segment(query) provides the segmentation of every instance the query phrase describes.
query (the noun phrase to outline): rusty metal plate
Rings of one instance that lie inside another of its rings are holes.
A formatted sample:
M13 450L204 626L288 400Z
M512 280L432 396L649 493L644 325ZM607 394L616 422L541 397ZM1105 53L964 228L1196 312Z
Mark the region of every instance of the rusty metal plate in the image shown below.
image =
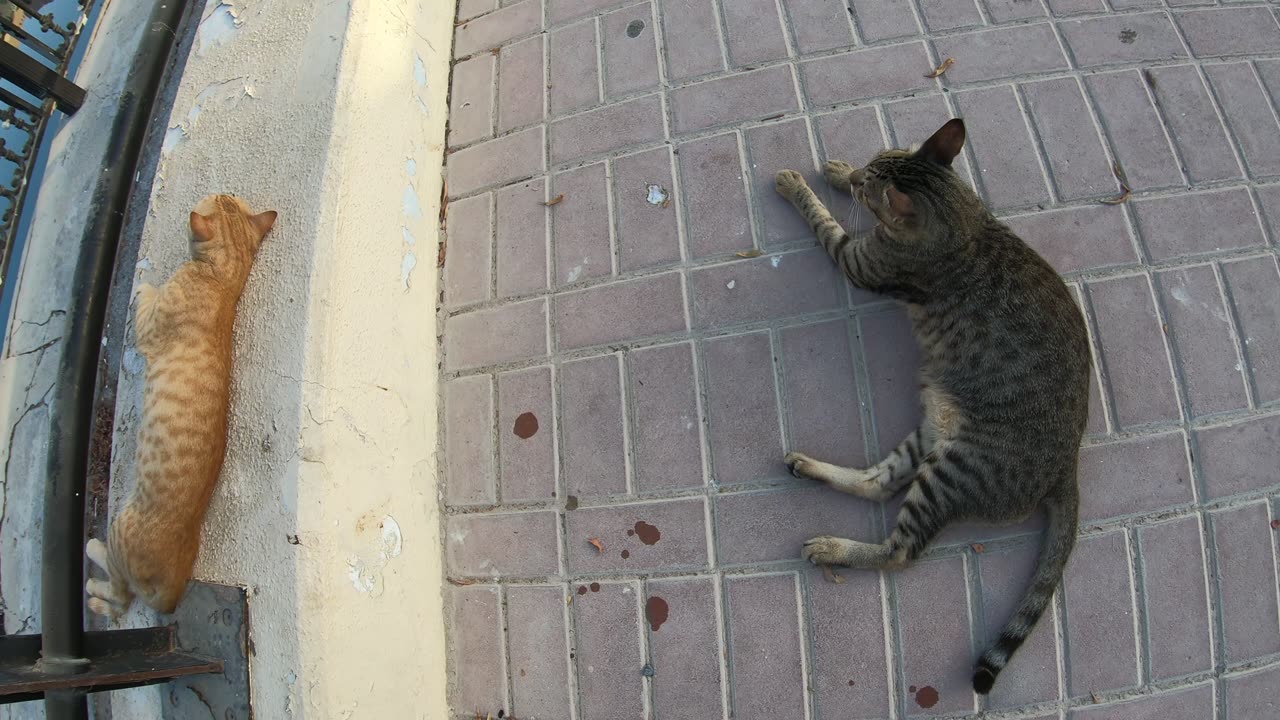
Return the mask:
M206 720L212 716L216 720L251 720L249 672L249 622L246 589L239 587L200 582L193 582L178 609L171 618L179 651L223 661L223 673L180 678L165 684L163 692L163 719L168 720Z

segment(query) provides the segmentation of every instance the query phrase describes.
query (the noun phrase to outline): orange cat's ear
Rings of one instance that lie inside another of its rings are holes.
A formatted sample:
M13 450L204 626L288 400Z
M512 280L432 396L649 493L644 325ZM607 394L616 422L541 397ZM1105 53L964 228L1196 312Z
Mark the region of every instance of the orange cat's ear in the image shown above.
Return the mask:
M193 211L190 216L190 225L194 236L197 241L206 242L212 239L214 229L209 219Z
M258 231L260 235L265 236L273 226L277 218L278 212L272 210L263 212L256 215L251 218L251 222Z
M897 218L902 219L913 217L915 213L913 202L909 196L899 191L890 184L886 189L886 196L891 213Z
M927 159L939 165L949 167L956 156L960 153L964 143L966 135L965 125L961 119L955 118L948 121L925 142L916 153L917 157Z

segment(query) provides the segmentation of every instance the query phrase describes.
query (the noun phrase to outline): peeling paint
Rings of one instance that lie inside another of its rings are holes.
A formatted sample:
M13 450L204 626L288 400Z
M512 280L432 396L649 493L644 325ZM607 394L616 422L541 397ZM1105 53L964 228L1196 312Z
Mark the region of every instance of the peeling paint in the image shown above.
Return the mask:
M666 189L659 185L655 184L647 184L647 202L652 205L661 206L668 201L669 195Z
M402 237L404 243L410 246L416 246L416 238L406 225L401 227Z
M196 55L202 55L208 50L226 45L244 21L239 17L239 11L233 3L223 2L211 11L201 22L197 31L196 47Z
M122 365L125 371L132 375L140 375L145 369L145 360L141 354L133 347L127 347L122 358Z
M771 257L771 264L774 269L778 268L780 264L782 259L782 255L775 255Z
M383 551L385 557L390 558L398 557L401 553L403 548L403 539L400 527L396 520L389 515L384 517L381 525L382 529Z
M402 282L404 291L407 292L410 288L410 278L413 270L417 264L416 255L411 252L406 252L402 259L401 274Z
M413 219L422 218L422 213L421 206L414 188L412 184L407 184L404 190L402 203L404 215Z
M415 52L414 57L414 81L417 86L421 88L425 88L427 83L427 72L423 58L419 54Z
M187 140L194 131L200 117L206 108L216 103L231 102L233 108L244 96L252 97L251 88L247 77L241 76L206 86L196 97L184 120L177 124L168 128L162 146L162 155L166 155Z
M417 170L417 162L411 158L406 161L406 170L407 174L411 177L415 177Z

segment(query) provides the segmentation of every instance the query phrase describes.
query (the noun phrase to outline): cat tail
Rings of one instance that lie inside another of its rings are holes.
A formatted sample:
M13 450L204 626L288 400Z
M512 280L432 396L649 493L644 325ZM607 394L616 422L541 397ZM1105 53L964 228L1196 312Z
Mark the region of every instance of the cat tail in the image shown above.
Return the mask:
M1067 561L1075 545L1078 523L1078 494L1073 482L1058 496L1047 499L1046 508L1048 522L1035 572L1020 603L1002 630L996 642L983 653L978 662L972 679L974 690L980 694L986 694L992 689L997 676L1028 637L1051 602L1054 593L1062 578Z

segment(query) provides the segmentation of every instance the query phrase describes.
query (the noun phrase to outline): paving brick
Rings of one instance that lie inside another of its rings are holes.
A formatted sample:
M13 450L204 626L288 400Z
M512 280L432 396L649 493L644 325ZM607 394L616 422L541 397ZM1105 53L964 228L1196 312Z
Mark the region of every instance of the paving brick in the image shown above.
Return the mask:
M453 89L450 95L449 126L449 143L451 147L467 144L493 135L493 91L495 59L490 53L455 63L451 83Z
M700 498L580 509L566 514L567 528L568 570L575 574L606 572L620 572L696 570L707 567L707 540L705 499ZM600 539L605 549L602 554L588 541L592 538Z
M542 14L540 0L525 0L517 4L508 6L464 23L455 30L453 54L455 58L465 57L483 50L487 50L501 45L512 39L533 33L541 29Z
M714 578L688 579L656 580L647 583L646 607L656 598L664 602L667 613L665 621L658 622L651 620L647 623L651 661L656 673L653 679L654 705L656 717L690 720L722 716L723 710L720 658L720 627Z
M1118 10L1125 10L1149 7L1159 7L1161 4L1161 0L1111 0L1111 6ZM1168 0L1166 4L1171 5L1185 4L1190 1L1199 1L1197 0Z
M875 424L879 447L876 459L886 456L909 434L919 426L921 418L919 383L920 353L905 312L897 308L887 311L865 315L859 318L860 333L868 371L868 383L871 388Z
M1273 141L1280 132L1280 127L1267 99L1266 93L1248 62L1205 66L1205 72L1227 120L1242 150L1246 168L1252 176L1280 176L1280 146Z
M1186 689L1160 693L1125 702L1109 704L1095 707L1086 706L1072 709L1068 715L1069 720L1201 720L1214 716L1214 705L1213 688L1210 683Z
M1065 69L1069 66L1049 23L1041 23L984 30L936 39L935 43L939 57L954 57L956 62L943 77L945 83L949 85ZM918 66L913 66L912 71L919 71Z
M1141 553L1148 655L1152 680L1165 680L1211 669L1213 665L1203 549L1205 545L1197 518L1193 516L1160 524L1141 527L1138 532Z
M447 319L444 343L446 367L450 370L455 370L499 363L543 357L547 354L546 335L546 301L538 299L453 316Z
M466 657L468 661L464 673L461 668L450 663L448 676L449 704L455 708L477 708L498 709L505 708L505 669L503 665L499 600L499 593L496 587L448 588L449 614L449 652L451 657Z
M561 465L567 493L577 497L621 494L627 492L623 411L617 355L607 355L564 364L560 370L560 394L563 441Z
M812 238L813 234L807 223L789 202L775 191L775 178L777 171L783 168L794 169L803 174L821 198L826 195L826 183L814 168L811 144L805 121L798 119L749 129L744 134L747 152L749 174L755 195L755 205L759 210L761 229L761 244L766 247L775 247L795 240Z
M731 676L734 680L731 693L732 716L740 720L767 720L804 717L805 711L805 686L802 671L803 661L798 620L796 578L790 574L733 578L724 580L728 615Z
M1041 3L1027 0L984 0L988 13L994 22L999 23L1040 18L1045 16L1046 12L1045 8Z
M660 97L656 94L610 105L585 113L557 120L550 125L550 151L553 162L561 164L612 151L630 145L651 142L662 138L665 134Z
M1193 65L1145 69L1144 71L1161 107L1166 124L1181 154L1185 171L1192 183L1241 177L1241 171L1225 131L1199 74Z
M609 218L608 182L605 163L600 163L555 174L553 178L552 197L564 196L562 200L551 208L551 217L555 266L552 279L555 285L563 285L612 274L613 257L610 223L602 218Z
M1093 283L1088 286L1097 322L1095 333L1101 347L1101 361L1118 424L1123 428L1163 420L1178 420L1180 416L1168 363L1161 327L1152 302L1148 280L1144 276L1121 278Z
M1274 716L1278 710L1275 698L1275 689L1280 683L1280 671L1273 667L1226 679L1224 683L1225 706L1230 718L1248 718L1255 717L1262 718Z
M659 74L652 5L645 3L631 6L605 15L600 20L603 61L605 97L609 100L631 93L656 88L659 83Z
M600 99L596 28L595 20L588 20L549 33L549 83L550 109L552 117L560 117L577 110L597 104Z
M460 0L457 15L457 20L461 21L465 21L494 10L498 8L498 0Z
M776 491L723 494L716 498L716 512L718 532L718 557L721 565L727 565L796 560L805 541L818 535L834 535L869 542L879 542L884 539L880 528L878 507L867 501L823 487L812 481L795 481L792 488Z
M1046 259L1061 273L1073 273L1132 264L1139 261L1123 211L1119 206L1091 206L1034 213L1004 218L1005 222L1026 242Z
M704 486L701 444L701 420L698 407L696 379L691 346L687 343L633 351L625 358L630 378L633 419L631 426L637 491L643 491Z
M493 221L490 195L484 194L449 203L447 229L448 255L444 270L445 299L453 307L490 299L490 289Z
M1046 0L1051 12L1056 16L1060 17L1075 14L1102 12L1106 10L1103 0Z
M1211 527L1215 541L1218 583L1217 604L1223 625L1223 657L1228 664L1240 663L1280 651L1280 635L1276 596L1276 575L1267 507L1264 502L1210 513Z
M783 455L774 385L772 353L768 334L753 333L705 341L701 349L707 379L706 396L713 481L721 485L752 481L785 473L781 460Z
M543 156L543 127L535 127L523 131L482 142L452 153L448 160L448 188L453 197L466 195L488 186L504 184L541 173L545 167Z
M681 188L688 213L687 234L690 254L696 258L749 249L752 245L751 215L743 179L742 164L736 134L729 133L679 144L678 148Z
M731 67L738 67L785 58L788 54L785 38L778 14L776 0L736 0L720 4L726 32L725 38Z
M1263 83L1273 97L1280 95L1280 60L1274 59L1258 59L1253 62Z
M444 393L446 412L446 444L445 501L451 505L492 503L495 499L493 416L493 393L491 379L487 374L452 380L445 384Z
M876 47L807 61L800 64L800 74L810 107L819 108L836 104L921 90L931 86L934 82L923 77L930 64L924 45L920 41L902 44Z
M1222 271L1238 327L1238 331L1247 365L1247 372L1252 380L1257 402L1269 402L1280 398L1280 356L1275 351L1280 345L1280 284L1274 259L1265 257L1224 263Z
M1128 550L1123 530L1080 539L1066 569L1063 588L1058 591L1064 592L1068 695L1074 697L1134 686L1139 682L1134 634L1133 593Z
M982 16L974 0L920 0L920 8L925 26L931 32L936 32L983 25Z
M860 409L861 402L855 380L848 321L840 320L789 328L780 332L781 357L784 369L783 386L784 407L790 430L791 447L828 462L849 466L867 466Z
M557 347L563 350L635 340L642 338L684 332L686 328L679 273L666 273L633 280L602 285L578 292L558 295L555 300L555 308Z
M1157 273L1156 280L1167 320L1169 337L1182 378L1183 392L1192 417L1248 407L1248 400L1229 320L1220 288L1211 266L1195 266Z
M954 93L957 106L966 119L967 143L974 155L986 200L993 208L1017 207L1047 202L1049 197L1034 145L1015 95L1011 87L997 87Z
M1151 259L1160 260L1259 246L1265 243L1255 209L1245 188L1234 188L1220 191L1181 194L1170 197L1143 199L1132 202L1139 232Z
M1114 157L1118 160L1132 189L1137 191L1182 184L1182 180L1177 162L1164 135L1150 130L1160 126L1160 120L1146 93L1145 82L1135 70L1086 76L1085 83L1101 119Z
M690 280L691 299L695 329L715 328L746 322L775 319L834 309L842 306L842 279L824 249L812 248L701 268L692 272Z
M785 0L784 9L789 18L797 51L801 54L808 54L852 45L854 41L851 30L850 17L847 7L842 0Z
M477 577L536 577L556 574L558 570L556 515L553 511L515 513L451 515L446 519L446 556L450 575Z
M1244 492L1273 487L1280 482L1273 470L1280 459L1280 417L1272 416L1242 421L1232 425L1202 429L1195 432L1206 497L1217 498Z
M673 131L682 134L797 110L799 105L791 72L787 66L775 66L769 68L712 79L672 90L669 95L672 107Z
M720 28L713 3L693 3L682 0L658 0L658 7L661 13L665 48L667 58L666 69L668 78L675 83L724 69L724 62L719 41Z
M1269 228L1273 243L1280 242L1280 185L1267 185L1263 186L1255 186L1254 190L1258 198L1265 220L1264 224Z
M543 178L502 188L495 193L497 222L496 243L497 296L502 298L544 290L547 286L546 182Z
M566 591L563 586L512 586L507 589L507 632L510 663L509 673L512 685L512 717L570 717L568 648L565 624Z
M974 657L970 639L970 612L967 596L965 561L963 555L918 563L895 574L898 602L901 677L907 686L898 688L908 715L966 713L974 710L974 701L968 673L961 670L971 668ZM923 688L932 688L935 692L918 694ZM931 706L925 698L937 698L936 703Z
M497 129L500 133L544 120L544 96L545 86L550 81L545 77L544 58L544 41L540 35L503 48L499 56L498 119Z
M864 42L874 42L901 37L914 36L921 33L914 13L909 4L891 0L851 0L850 5L854 12L855 23Z
M1062 78L1022 85L1029 115L1033 120L1059 196L1063 201L1111 195L1117 192L1111 166L1094 125L1092 116L1078 80L1074 78Z
M827 582L817 570L805 572L801 580L807 584L812 665L811 693L815 696L817 720L844 720L848 718L890 717L890 698L887 685L882 597L879 573L843 569L844 585Z
M600 11L621 4L620 0L546 0L548 19L552 26L559 25L583 17L596 14Z
M499 409L498 427L501 491L504 503L554 498L556 483L554 408L552 396L552 374L549 367L537 367L498 375L497 383Z
M680 260L679 234L677 218L679 211L679 204L672 180L672 158L670 148L664 147L616 159L613 168L614 197L618 221L617 239L620 269L624 272L674 263ZM660 189L655 193L651 189L654 185Z
M1166 508L1193 503L1194 499L1185 440L1180 431L1083 448L1080 455L1079 481L1081 489L1081 520L1091 522L1133 514L1148 513Z
M947 105L942 95L932 94L888 103L883 106L894 147L902 149L924 142L945 123L956 115ZM962 154L953 163L953 170L974 187L973 174L966 156Z
M865 164L887 146L875 107L858 107L817 116L814 121L814 130L819 142L821 160L843 160L857 167ZM829 188L830 201L828 207L834 217L849 229L873 227L872 216L861 204L854 210L855 201L850 193L842 193Z
M645 663L640 643L641 636L638 595L631 583L600 583L598 591L573 596L571 611L575 621L577 643L576 658L579 698L579 717L585 720L607 720L644 717L644 697L643 676L639 670Z
M1238 8L1219 8L1181 12L1175 16L1193 55L1200 58L1212 56L1237 55L1247 55L1280 51L1280 27L1265 7L1242 7Z
M999 680L987 700L988 708L1012 708L1027 704L1050 701L1058 697L1057 641L1054 629L1055 611L1051 607L1040 620L1031 635L1000 675ZM1039 546L1025 545L1005 552L985 552L977 557L983 604L982 615L986 635L980 635L979 653L996 642L1002 629L1013 613L1029 585L1038 563Z
M1186 57L1186 53L1168 16L1162 12L1144 14L1122 15L1110 15L1094 18L1059 22L1059 29L1079 68L1090 68L1114 64L1164 60Z

